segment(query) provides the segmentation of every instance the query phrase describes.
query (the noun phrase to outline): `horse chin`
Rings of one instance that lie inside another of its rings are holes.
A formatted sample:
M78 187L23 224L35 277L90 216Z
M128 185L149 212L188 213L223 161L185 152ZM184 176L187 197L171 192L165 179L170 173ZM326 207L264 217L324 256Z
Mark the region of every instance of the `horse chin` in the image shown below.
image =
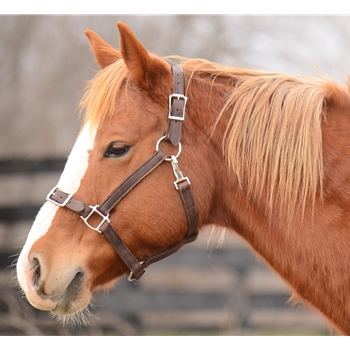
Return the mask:
M86 289L82 288L76 292L75 296L71 293L66 293L63 297L59 302L54 310L50 311L51 317L60 323L63 327L67 328L72 329L83 326L89 326L91 320L97 318L91 313L90 309L93 309L93 304L91 303L92 297L92 289L89 293ZM94 292L102 291L106 292L115 286L116 280L112 280L101 286L96 287Z
M73 296L68 294L63 296L61 300L58 302L57 306L54 310L50 311L51 316L57 320L62 326L69 328L74 328L77 326L87 326L90 324L89 319L93 317L89 310L90 302L92 295L89 293L84 293L78 292L78 294Z
M83 326L89 326L90 324L90 320L96 317L90 312L89 305L77 312L72 314L57 314L53 311L50 313L52 318L53 318L64 327L67 328L72 329Z
M68 315L75 314L86 308L89 303L90 303L91 295L80 295L76 296L63 296L63 298L58 302L57 307L53 310L51 312L57 315Z

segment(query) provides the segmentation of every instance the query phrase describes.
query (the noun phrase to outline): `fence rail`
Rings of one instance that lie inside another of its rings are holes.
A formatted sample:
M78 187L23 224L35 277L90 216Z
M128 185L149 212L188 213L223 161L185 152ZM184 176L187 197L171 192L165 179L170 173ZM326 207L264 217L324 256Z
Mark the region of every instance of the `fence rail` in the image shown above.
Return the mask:
M7 176L9 177L18 175L31 176L40 174L57 173L62 173L66 160L63 158L55 158L53 159L6 159L0 160L0 176ZM41 204L26 204L18 203L14 205L4 205L0 206L0 223L13 223L21 221L28 221L33 220L39 209ZM26 203L26 199L24 195L23 203Z
M63 158L43 159L21 159L6 159L0 160L0 174L8 174L12 175L19 174L34 174L46 172L61 172L63 169L66 161L67 160Z

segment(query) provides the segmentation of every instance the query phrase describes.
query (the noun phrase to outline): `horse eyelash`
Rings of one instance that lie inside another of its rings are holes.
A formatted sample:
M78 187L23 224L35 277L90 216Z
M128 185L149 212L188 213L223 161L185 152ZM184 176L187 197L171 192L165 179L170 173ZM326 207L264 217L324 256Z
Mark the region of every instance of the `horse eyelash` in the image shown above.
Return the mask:
M128 145L123 143L116 142L112 142L107 149L104 154L104 157L108 157L117 158L122 157L128 153L131 147L131 146ZM117 150L117 147L113 147L119 144L120 148L120 149L124 148L124 151L119 154L113 154L113 149Z

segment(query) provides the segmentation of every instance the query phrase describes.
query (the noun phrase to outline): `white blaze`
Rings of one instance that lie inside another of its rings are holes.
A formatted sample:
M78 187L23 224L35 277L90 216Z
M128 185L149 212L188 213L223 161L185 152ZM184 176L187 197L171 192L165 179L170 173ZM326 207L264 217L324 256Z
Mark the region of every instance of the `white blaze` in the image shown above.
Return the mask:
M57 185L58 188L67 193L73 194L78 190L81 181L87 169L89 152L93 147L97 126L92 132L88 123L87 122L78 137L69 156L63 172ZM25 278L25 271L31 267L28 258L28 254L34 242L47 232L52 222L59 207L51 202L46 202L40 210L33 224L29 233L25 244L19 257L17 264L17 277L21 287L25 292L28 290Z

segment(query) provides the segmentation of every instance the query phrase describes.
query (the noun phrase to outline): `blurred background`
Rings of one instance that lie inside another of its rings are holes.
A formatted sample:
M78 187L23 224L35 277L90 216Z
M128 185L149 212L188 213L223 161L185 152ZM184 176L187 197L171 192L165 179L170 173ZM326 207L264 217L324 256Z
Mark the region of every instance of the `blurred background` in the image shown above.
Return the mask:
M254 256L245 243L234 232L226 232L224 237L211 228L204 230L199 239L163 261L151 266L141 280L131 284L123 278L109 294L97 294L92 311L91 326L71 330L62 328L47 313L36 311L24 300L15 284L13 264L33 221L49 190L56 184L80 127L78 106L86 82L98 71L83 30L90 28L95 31L113 46L118 47L117 20L128 24L148 50L162 56L174 54L189 57L199 57L225 64L302 75L318 75L322 72L346 83L350 67L350 18L346 16L250 16L168 15L158 16L122 15L64 15L0 15L0 204L0 335L126 335L207 334L230 335L276 334L280 335L303 334L329 334L325 320L315 312L287 304L291 292L283 281Z

